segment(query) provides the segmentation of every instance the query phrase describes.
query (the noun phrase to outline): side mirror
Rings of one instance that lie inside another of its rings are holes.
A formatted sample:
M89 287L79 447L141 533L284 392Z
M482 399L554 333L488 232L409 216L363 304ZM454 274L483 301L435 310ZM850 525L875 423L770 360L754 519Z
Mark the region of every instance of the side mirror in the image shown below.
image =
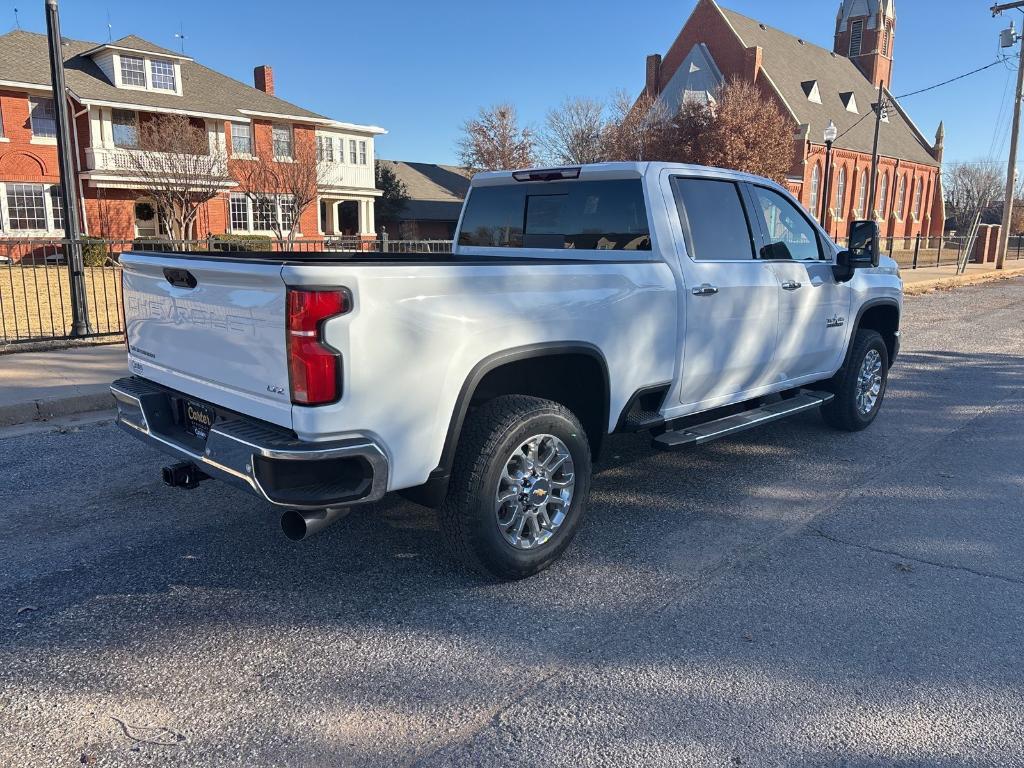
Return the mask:
M848 233L848 248L838 254L835 271L837 279L843 281L851 279L855 270L865 268L878 267L880 259L880 234L877 222L868 220L852 221Z

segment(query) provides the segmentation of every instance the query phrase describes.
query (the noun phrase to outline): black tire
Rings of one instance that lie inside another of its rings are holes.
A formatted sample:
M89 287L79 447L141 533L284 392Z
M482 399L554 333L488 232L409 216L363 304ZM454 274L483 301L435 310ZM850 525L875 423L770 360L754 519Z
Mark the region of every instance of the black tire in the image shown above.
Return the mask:
M512 395L495 398L471 412L465 421L454 460L448 495L439 510L440 527L449 551L472 570L507 580L521 579L540 572L560 557L573 539L583 519L591 482L592 466L589 443L580 422L570 410L556 403L534 397ZM562 441L573 459L575 484L565 517L550 539L531 549L518 549L506 540L499 529L496 513L496 495L504 468L510 457L524 442L537 435L552 435Z
M829 389L836 395L831 402L822 407L822 415L825 422L834 428L849 431L859 431L868 427L875 419L881 407L885 394L889 367L888 350L882 336L875 330L859 329L853 339L843 366L830 382ZM876 401L870 411L862 414L857 402L859 377L865 358L873 350L878 352L881 363L881 384Z

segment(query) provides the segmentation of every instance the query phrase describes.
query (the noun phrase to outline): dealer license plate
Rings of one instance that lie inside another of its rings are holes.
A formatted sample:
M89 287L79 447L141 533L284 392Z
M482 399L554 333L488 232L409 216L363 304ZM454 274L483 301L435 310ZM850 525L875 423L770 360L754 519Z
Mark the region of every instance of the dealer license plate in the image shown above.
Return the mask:
M209 432L215 421L216 415L214 408L208 405L190 400L186 400L184 404L185 427L188 432L203 440L207 439Z

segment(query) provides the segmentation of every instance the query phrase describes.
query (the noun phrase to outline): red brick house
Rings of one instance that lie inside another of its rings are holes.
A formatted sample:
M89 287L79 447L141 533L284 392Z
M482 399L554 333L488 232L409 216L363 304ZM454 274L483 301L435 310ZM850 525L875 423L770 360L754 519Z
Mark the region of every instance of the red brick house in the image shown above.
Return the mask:
M159 235L159 225L128 154L145 152L138 145L138 122L160 114L184 114L206 131L212 150L226 154L229 174L236 180L238 164L263 153L287 161L300 146L313 147L328 169L317 203L302 213L299 230L304 238L338 234L371 236L374 232L373 202L380 194L374 182L374 137L386 132L379 127L339 122L275 97L272 69L268 66L255 67L253 87L206 68L191 58L131 35L106 44L64 40L66 76L73 124L72 138L77 169L75 182L82 208L84 230L89 235L120 239ZM45 36L19 30L0 36L0 237L49 238L62 236L55 117ZM232 179L200 213L195 236L226 233L269 233L266 216L288 218L288 200L279 198L275 212L257 211Z
M734 75L757 85L792 121L794 132L794 158L787 185L811 213L820 218L823 203L825 151L823 132L831 119L840 132L833 149L831 179L824 225L833 236L844 236L849 220L874 216L886 237L941 236L945 220L941 173L944 134L941 124L932 145L889 92L893 71L896 25L895 0L842 0L837 13L833 49L828 50L717 5L716 0L700 0L666 55L648 56L646 91L675 110L686 99L710 99L721 84ZM880 128L879 163L874 211L867 211L875 118L872 108L881 83L890 103Z

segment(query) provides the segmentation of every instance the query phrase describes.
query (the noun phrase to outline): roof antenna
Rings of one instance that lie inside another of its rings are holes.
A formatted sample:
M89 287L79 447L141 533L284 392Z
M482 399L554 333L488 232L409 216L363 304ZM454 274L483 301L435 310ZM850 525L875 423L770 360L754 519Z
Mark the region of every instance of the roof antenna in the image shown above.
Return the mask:
M112 25L110 19L109 7L106 11L107 22L108 36L108 43L112 41Z
M20 23L19 14L19 10L16 6L13 10L14 10L15 24L16 29L21 30Z
M174 37L180 41L180 46L182 54L184 54L184 47L186 36L183 31L183 26L181 22L179 22L179 32L175 33Z

